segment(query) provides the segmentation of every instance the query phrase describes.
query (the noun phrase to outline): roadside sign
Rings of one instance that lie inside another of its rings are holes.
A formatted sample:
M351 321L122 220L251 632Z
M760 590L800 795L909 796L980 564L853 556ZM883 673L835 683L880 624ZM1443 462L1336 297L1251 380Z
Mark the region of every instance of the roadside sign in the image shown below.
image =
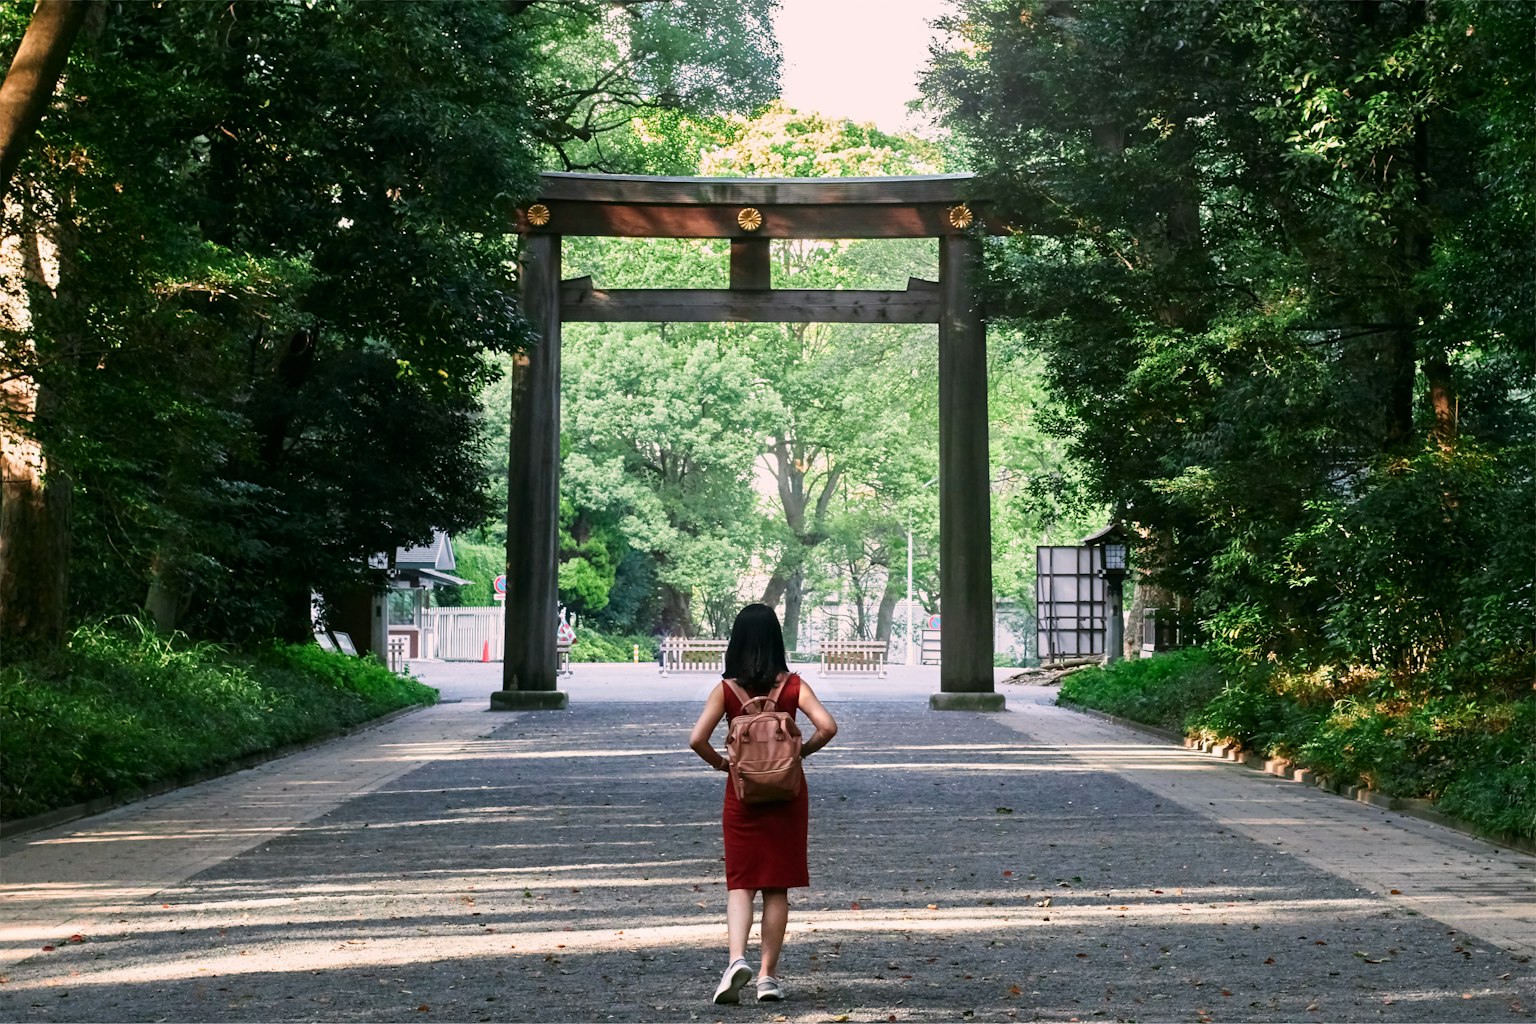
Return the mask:
M941 628L941 614L933 614L927 619L926 628L936 630Z
M495 577L493 581L493 591L499 598L503 598L506 593L506 578L505 574L500 574Z

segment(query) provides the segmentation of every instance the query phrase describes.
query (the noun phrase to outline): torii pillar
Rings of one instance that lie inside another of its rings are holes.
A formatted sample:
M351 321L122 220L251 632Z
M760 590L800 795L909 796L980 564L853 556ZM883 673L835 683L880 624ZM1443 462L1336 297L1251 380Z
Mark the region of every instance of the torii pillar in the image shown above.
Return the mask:
M969 235L951 235L940 238L939 393L940 596L942 613L940 691L930 696L931 709L1003 711L1005 698L994 691L992 571L986 326L977 296L982 254L980 239Z
M534 333L533 345L515 367L511 391L511 440L509 458L507 522L507 586L504 623L503 686L490 696L490 710L560 710L568 706L568 695L557 689L558 659L556 648L558 548L561 317L560 310L561 238L545 233L525 239L521 277L522 310Z

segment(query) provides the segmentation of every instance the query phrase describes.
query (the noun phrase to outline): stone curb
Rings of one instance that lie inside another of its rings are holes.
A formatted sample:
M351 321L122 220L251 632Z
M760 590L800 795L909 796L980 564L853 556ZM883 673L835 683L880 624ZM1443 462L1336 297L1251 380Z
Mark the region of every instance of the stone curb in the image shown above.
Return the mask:
M1529 855L1536 855L1536 840L1488 831L1471 822L1438 811L1433 800L1392 796L1360 786L1338 783L1309 769L1295 768L1285 759L1270 758L1244 751L1234 745L1206 741L1078 705L1058 703L1059 707L1109 722L1211 755L1280 778L1309 785L1330 793L1413 817Z
M5 840L97 814L189 786L225 776L324 745L335 740L381 726L406 715L434 705L419 704L397 709L375 718L284 746L250 754L220 766L111 796L102 797L46 812L31 817L0 822L0 840Z

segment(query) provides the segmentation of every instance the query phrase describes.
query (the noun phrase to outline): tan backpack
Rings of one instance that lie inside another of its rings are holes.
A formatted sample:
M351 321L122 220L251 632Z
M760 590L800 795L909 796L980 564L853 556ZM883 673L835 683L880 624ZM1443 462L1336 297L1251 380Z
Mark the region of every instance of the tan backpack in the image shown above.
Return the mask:
M743 710L731 719L726 740L730 777L739 801L745 804L771 803L793 799L802 791L804 780L801 758L802 735L792 713L780 711L771 695L752 698L736 683L727 681L741 701ZM781 693L782 685L772 693Z

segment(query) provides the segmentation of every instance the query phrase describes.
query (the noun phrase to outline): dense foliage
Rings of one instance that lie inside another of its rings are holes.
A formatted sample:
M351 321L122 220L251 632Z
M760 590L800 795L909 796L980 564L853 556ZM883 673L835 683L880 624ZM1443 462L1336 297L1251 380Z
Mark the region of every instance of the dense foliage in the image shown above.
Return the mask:
M0 668L0 814L10 821L89 799L129 794L142 788L230 768L246 756L335 734L339 730L406 706L434 702L437 692L368 660L327 653L312 645L268 644L241 656L211 644L159 636L129 620L77 630L64 650L41 664Z
M540 163L559 157L620 164L650 150L629 123L636 112L670 123L750 108L774 95L778 60L764 0L742 0L735 18L699 1L637 5L325 0L318 3L100 4L75 42L62 87L13 183L5 223L4 447L8 457L0 578L0 628L8 658L57 643L66 624L145 609L161 627L219 639L308 635L312 592L332 601L379 581L379 552L481 523L495 508L483 471L487 431L478 396L525 337L515 300L516 239L506 231L514 201L533 192ZM29 20L22 4L0 14L0 52L13 53Z
M1021 229L992 252L993 304L1045 358L1056 430L1069 441L1087 494L1112 505L1142 533L1141 567L1192 606L1191 625L1233 664L1271 666L1297 701L1326 705L1366 693L1528 691L1536 669L1532 454L1536 449L1531 258L1536 255L1536 222L1528 188L1536 165L1536 8L1495 2L1157 4L966 1L949 24L955 45L933 66L928 87L1006 216ZM1270 672L1242 681L1266 693Z
M1391 693L1366 693L1333 702L1297 701L1281 687L1255 685L1199 648L1074 672L1063 679L1059 700L1187 734L1220 741L1240 739L1246 748L1309 770L1337 785L1360 785L1391 796L1435 799L1437 809L1497 834L1536 839L1536 700L1494 696L1471 700L1464 694L1435 693L1413 702Z

